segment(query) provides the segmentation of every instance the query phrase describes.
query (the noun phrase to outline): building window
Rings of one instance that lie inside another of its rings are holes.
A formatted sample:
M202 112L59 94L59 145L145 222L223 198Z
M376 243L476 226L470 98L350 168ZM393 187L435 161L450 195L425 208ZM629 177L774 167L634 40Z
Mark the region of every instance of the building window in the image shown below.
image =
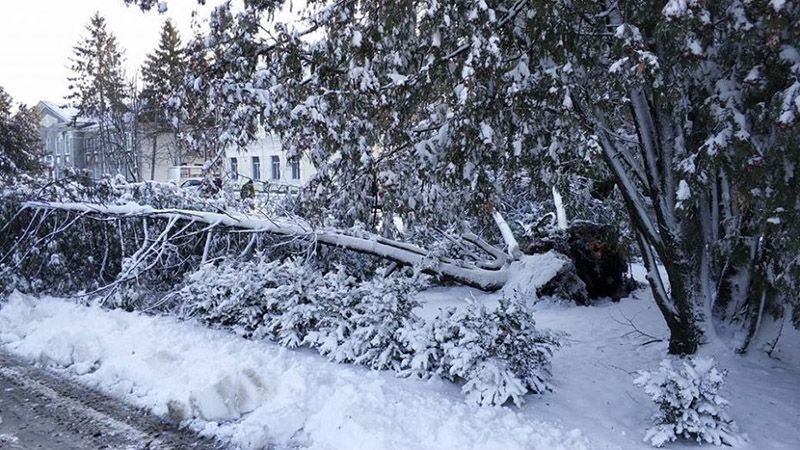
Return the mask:
M279 156L275 155L274 154L271 158L272 179L275 180L279 180L280 178L280 160Z
M294 158L290 163L291 169L291 175L293 180L299 180L300 178L300 162L298 158Z
M252 158L252 179L256 180L260 180L261 179L260 172L260 161L259 157L255 156L253 157Z
M231 158L230 159L230 177L233 181L238 179L238 162L237 158L233 157Z

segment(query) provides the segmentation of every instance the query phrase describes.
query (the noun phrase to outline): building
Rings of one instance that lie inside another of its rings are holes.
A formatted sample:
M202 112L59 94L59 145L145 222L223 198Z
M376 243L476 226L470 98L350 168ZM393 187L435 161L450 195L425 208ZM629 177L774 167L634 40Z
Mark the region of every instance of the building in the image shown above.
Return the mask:
M89 171L95 179L105 175L121 175L130 181L138 179L139 163L136 150L135 136L131 133L102 134L95 120L87 118L77 118L78 110L72 107L58 105L52 102L42 101L36 107L40 115L40 133L43 144L46 160L54 178L62 177L67 167Z
M77 113L77 109L69 107L58 106L50 102L40 102L37 106L40 116L40 133L43 145L46 161L52 172L53 177L58 178L62 176L65 167L81 167L85 165L83 160L79 160L84 153L85 142L87 135L93 134L90 129L92 126L91 122L81 119L77 123L73 121Z
M139 152L141 160L141 179L162 182L173 182L180 185L185 179L202 176L203 162L202 158L188 154L184 148L178 144L176 133L170 131L153 129L147 124L140 127Z
M147 123L141 124L136 134L128 133L111 143L112 151L102 151L104 147L109 147L108 143L100 141L101 135L98 125L90 119L76 118L78 112L76 108L58 105L52 102L42 101L37 106L40 113L40 129L46 156L54 178L62 177L66 167L88 170L94 178L120 174L130 181L148 180L181 184L187 179L202 176L203 160L188 153L178 143L174 133L151 128ZM256 189L264 191L303 186L311 177L316 170L306 157L290 161L283 152L281 142L277 135L265 132L244 148L230 146L225 152L224 177L227 183L234 183L237 187L251 179L256 183Z
M286 156L282 149L281 141L278 136L272 133L265 133L244 148L230 148L226 151L228 179L240 185L249 180L253 180L258 190L274 190L286 187L299 187L307 183L315 172L315 168L306 157L290 160Z

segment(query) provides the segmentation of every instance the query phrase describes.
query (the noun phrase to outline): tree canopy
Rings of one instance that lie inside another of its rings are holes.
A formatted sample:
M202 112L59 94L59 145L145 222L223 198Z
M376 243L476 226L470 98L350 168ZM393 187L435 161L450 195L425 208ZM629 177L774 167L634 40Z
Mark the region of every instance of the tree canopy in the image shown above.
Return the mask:
M38 129L38 114L32 109L28 108L24 105L18 105L15 112L13 98L0 86L0 178L12 179L22 173L33 173L42 169L42 150L40 137Z
M738 348L744 351L767 310L780 316L796 305L798 204L797 164L800 104L800 5L795 2L725 0L716 2L687 1L489 0L308 1L293 22L284 23L272 18L284 1L252 0L239 12L226 3L212 13L209 33L194 53L212 70L195 73L190 86L208 97L208 107L220 121L219 138L229 145L247 142L262 123L279 132L289 155L306 154L319 170L305 198L324 217L334 216L346 223L366 222L380 192L383 221L397 214L409 220L453 221L468 211L490 210L521 174L547 181L592 168L594 178L612 177L623 199L649 273L651 289L672 333L670 352L693 353L699 344L715 335L712 316L740 322L748 332ZM665 266L667 277L661 277L656 264ZM144 9L154 2L138 1Z

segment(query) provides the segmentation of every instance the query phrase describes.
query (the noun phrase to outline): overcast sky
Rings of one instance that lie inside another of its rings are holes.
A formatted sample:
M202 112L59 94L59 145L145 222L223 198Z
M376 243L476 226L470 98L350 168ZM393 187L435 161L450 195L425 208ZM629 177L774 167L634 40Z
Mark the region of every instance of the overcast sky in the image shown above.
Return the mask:
M122 0L3 0L0 6L0 84L16 100L32 106L40 100L48 100L61 103L68 92L69 59L72 55L72 48L82 36L86 36L85 27L94 11L98 11L107 19L108 27L117 37L119 45L125 50L125 64L127 73L131 75L139 69L147 54L151 52L157 43L161 26L165 18L171 18L180 31L184 43L190 36L191 12L198 8L196 0L168 0L168 13L158 14L155 10L144 14L136 7L126 7ZM201 18L207 18L212 5L219 4L222 0L210 0L200 10Z

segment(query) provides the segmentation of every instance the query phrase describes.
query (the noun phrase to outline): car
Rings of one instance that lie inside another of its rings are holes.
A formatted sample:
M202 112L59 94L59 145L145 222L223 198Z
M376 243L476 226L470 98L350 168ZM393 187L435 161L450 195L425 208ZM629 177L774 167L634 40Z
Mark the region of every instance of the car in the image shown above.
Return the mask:
M199 188L202 184L204 179L200 178L190 178L183 181L180 185L180 187L184 189L189 188Z

